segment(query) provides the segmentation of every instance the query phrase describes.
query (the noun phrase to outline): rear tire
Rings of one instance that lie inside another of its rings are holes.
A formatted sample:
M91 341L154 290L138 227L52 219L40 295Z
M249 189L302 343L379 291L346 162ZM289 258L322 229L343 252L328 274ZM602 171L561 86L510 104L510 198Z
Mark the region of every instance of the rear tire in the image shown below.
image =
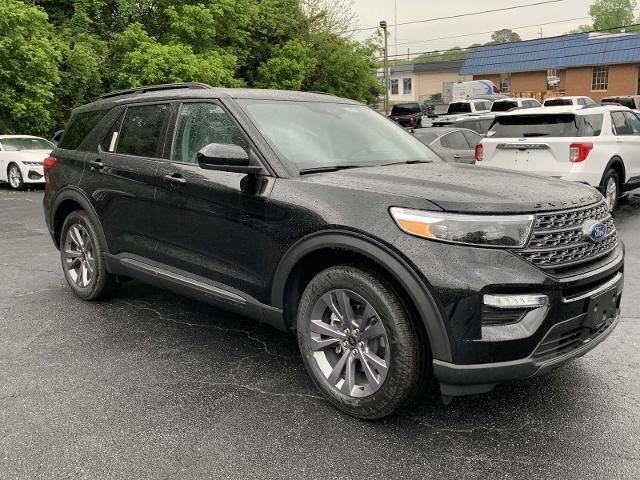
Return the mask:
M421 344L417 330L401 300L391 287L376 275L355 266L342 265L329 268L317 274L305 288L300 301L297 321L298 343L306 368L317 387L335 407L353 416L363 419L379 419L395 413L413 399L423 386L426 372L423 359L429 349Z
M98 230L93 221L85 211L77 210L70 213L66 218L63 225L60 238L60 249L62 266L68 285L79 298L89 301L96 300L107 297L114 289L117 283L116 277L107 272L104 256L106 248L98 234Z
M24 189L24 182L23 178L22 173L19 166L15 163L11 163L8 167L7 172L7 179L9 184L11 188L18 191Z
M620 180L616 171L610 168L604 175L601 186L603 195L604 196L610 211L613 212L618 205L621 193Z

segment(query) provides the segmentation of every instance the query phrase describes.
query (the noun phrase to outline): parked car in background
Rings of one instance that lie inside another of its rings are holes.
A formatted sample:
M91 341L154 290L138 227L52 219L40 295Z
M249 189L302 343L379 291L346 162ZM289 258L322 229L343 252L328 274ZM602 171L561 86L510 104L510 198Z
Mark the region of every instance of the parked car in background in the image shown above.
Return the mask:
M488 134L476 148L476 165L502 168L541 175L588 184L598 189L605 197L610 210L614 209L621 194L626 191L640 186L640 116L624 106L590 106L577 109L565 107L551 107L511 112L496 118Z
M71 291L83 301L107 296L122 278L134 278L206 301L297 334L300 358L316 386L332 404L351 415L368 419L385 417L404 407L428 387L434 374L445 402L453 396L487 392L503 381L540 374L593 349L617 327L623 285L624 251L601 196L590 187L494 169L446 163L411 134L358 102L322 94L261 90L212 88L199 83L142 87L111 93L73 111L66 133L45 164L47 181L43 202L46 223L55 246L60 249L62 271ZM584 246L581 231L592 226L607 243ZM559 235L565 240L538 252L547 235ZM579 248L580 259L570 253Z
M0 135L0 181L4 182L8 182L11 188L16 190L20 190L24 188L26 184L44 184L43 169L43 161L50 153L55 146L43 138L25 135Z
M471 115L486 113L490 112L492 104L492 100L478 99L471 100L465 100L452 102L448 105L446 114L438 116L432 123L434 126L447 124L447 122L452 122L461 117ZM424 122L423 124L427 125L427 119L423 118Z
M626 96L612 96L604 97L601 102L602 105L611 104L616 104L627 107L634 110L640 110L640 95L628 95Z
M505 98L503 99L496 99L493 103L490 110L492 113L499 112L505 112L517 108L532 108L541 107L541 104L536 99L528 98Z
M432 127L417 129L412 132L416 138L436 152L442 159L448 162L474 164L475 162L474 156L475 146L482 140L482 136L474 131L466 129L447 127Z
M422 123L422 117L427 113L426 111L419 102L407 102L393 105L391 110L390 117L393 121L404 127L420 127Z
M486 135L496 116L496 114L479 114L477 115L471 115L455 119L450 125L456 128L467 129L474 131L482 136Z
M58 130L54 132L49 140L49 142L53 144L55 146L57 146L64 132L64 130Z
M596 102L589 97L585 96L562 96L560 97L553 97L545 99L543 103L543 107L568 106L575 106L596 105Z

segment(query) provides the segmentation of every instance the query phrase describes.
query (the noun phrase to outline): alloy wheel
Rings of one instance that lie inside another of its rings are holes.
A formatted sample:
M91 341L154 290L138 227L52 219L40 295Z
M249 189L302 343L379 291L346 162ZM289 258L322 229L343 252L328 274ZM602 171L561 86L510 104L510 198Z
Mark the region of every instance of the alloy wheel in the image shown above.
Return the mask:
M67 272L69 277L75 285L81 288L85 288L89 286L93 279L96 266L93 243L89 233L83 225L73 223L67 231L62 253L63 257L63 264Z
M373 394L383 385L388 373L390 362L390 345L386 330L382 321L371 304L355 292L344 289L335 289L329 291L320 297L314 306L311 317L311 336L310 341L314 357L322 376L322 380L343 394L353 397L365 397Z
M606 184L605 193L605 198L610 211L613 211L617 200L617 183L614 178L609 178Z
M9 182L12 188L17 189L20 187L21 181L21 173L19 169L16 165L12 165L9 170Z

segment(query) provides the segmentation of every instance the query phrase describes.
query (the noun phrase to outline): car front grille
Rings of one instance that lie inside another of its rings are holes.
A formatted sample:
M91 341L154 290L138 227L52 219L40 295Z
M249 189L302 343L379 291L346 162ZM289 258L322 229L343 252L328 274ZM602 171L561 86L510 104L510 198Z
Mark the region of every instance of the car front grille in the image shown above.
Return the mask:
M540 268L547 270L555 270L578 265L605 257L613 252L619 244L613 219L604 200L599 203L591 206L558 212L540 214L536 215L533 232L528 244L524 249L516 252L522 257ZM583 225L587 220L596 220L606 225L606 237L598 243L592 243L585 239L582 231Z

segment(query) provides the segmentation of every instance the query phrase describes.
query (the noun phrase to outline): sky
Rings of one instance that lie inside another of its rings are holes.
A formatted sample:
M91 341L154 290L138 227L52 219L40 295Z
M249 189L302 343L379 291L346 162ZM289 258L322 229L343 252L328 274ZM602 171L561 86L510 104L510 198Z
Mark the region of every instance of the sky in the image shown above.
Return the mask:
M408 50L414 54L421 52L446 49L456 46L465 47L475 43L484 43L490 41L491 33L477 34L506 28L510 28L520 34L523 39L540 38L540 28L544 37L559 35L565 33L581 24L590 24L591 20L588 14L589 7L594 0L563 0L556 3L534 6L510 11L494 13L408 25L398 26L396 39L394 26L390 26L389 55L401 54L406 56ZM368 27L376 25L383 19L390 25L394 25L394 2L397 6L397 19L398 23L432 18L533 3L545 0L451 0L447 1L419 0L352 0L352 7L358 18L359 27ZM353 33L356 39L361 40L372 34L372 30ZM523 28L513 28L577 18L566 22ZM467 34L475 34L459 38L441 38Z

